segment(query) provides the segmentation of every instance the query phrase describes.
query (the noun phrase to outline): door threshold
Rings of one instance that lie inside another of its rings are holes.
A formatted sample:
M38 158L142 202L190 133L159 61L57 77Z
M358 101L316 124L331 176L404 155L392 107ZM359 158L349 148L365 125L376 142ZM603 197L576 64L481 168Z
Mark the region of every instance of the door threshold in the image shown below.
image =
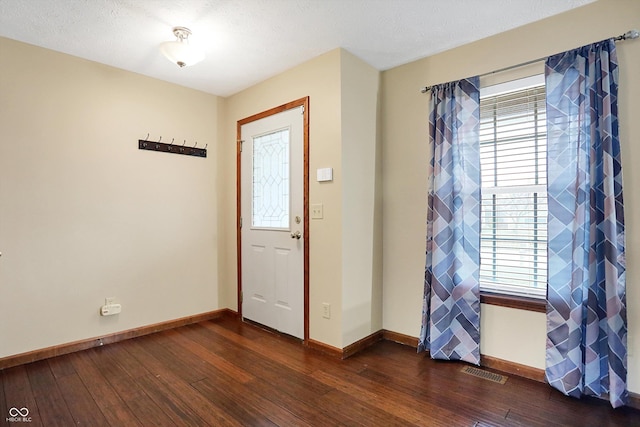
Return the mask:
M257 322L247 318L242 317L243 322L263 330L270 333L289 340L301 343L304 343L304 340L294 336L279 331L275 329Z

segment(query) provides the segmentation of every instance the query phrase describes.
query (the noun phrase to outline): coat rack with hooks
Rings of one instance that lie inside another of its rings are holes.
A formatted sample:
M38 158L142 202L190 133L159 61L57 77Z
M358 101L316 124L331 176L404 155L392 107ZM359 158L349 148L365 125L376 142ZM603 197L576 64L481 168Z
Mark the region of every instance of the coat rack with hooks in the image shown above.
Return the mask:
M208 144L206 144L204 148L197 148L197 140L193 146L186 146L186 140L183 140L183 144L175 143L175 139L172 138L171 143L166 143L162 142L162 136L159 137L158 141L153 141L149 140L149 134L147 134L146 139L138 139L138 149L145 150L157 151L207 158L207 148Z

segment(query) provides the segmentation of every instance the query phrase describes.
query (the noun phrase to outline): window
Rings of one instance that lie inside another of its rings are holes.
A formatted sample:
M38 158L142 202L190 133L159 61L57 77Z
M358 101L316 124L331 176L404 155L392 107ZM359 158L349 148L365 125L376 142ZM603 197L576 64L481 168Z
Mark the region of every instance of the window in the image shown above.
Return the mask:
M289 128L274 132L253 138L253 172L252 193L253 197L252 204L252 227L257 228L288 229L289 225L289 153L290 149L289 142Z
M547 216L546 179L546 114L544 76L528 78L481 89L480 112L480 146L482 185L481 253L480 291L510 295L542 298L546 296L547 273Z

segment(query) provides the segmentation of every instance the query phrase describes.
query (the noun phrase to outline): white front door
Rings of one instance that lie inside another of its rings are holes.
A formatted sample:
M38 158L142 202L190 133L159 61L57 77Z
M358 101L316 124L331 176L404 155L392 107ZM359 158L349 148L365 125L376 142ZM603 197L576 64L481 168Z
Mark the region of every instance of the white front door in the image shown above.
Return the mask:
M304 132L303 107L297 107L241 125L241 247L242 317L304 340L304 214L303 179Z

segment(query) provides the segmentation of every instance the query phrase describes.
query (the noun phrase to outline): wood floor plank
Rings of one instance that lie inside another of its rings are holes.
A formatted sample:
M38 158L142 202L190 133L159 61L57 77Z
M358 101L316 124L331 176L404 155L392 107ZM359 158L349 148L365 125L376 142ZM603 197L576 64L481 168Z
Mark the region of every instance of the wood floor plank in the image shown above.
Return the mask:
M116 425L137 426L141 425L136 416L129 408L109 382L102 374L96 366L87 352L79 352L67 356L67 360L84 384L110 425Z
M153 376L146 376L137 378L137 383L145 392L162 410L173 423L174 425L187 427L192 426L209 426L210 424L205 421L197 414L177 396L171 393L166 393L163 389L163 383Z
M305 421L289 410L278 405L264 396L256 392L253 384L255 380L250 383L244 384L226 376L217 376L193 383L194 387L210 397L212 390L218 390L218 396L227 396L220 402L226 405L233 396L242 395L245 408L242 414L253 415L258 422L264 422L259 419L259 414L267 414L267 419L279 425L308 425ZM251 372L248 368L255 369L257 374L268 375L276 375L272 379L288 377L286 373L278 372L287 368L269 360L268 354L263 353L262 358L250 351L245 351L241 358L228 358L229 361L233 360L236 365L241 366L243 370ZM244 360L245 364L238 364L239 360ZM292 375L296 373L289 370Z
M286 408L281 407L265 397L255 392L254 386L255 376L248 374L248 378L252 379L250 384L246 384L227 375L216 375L192 384L194 388L210 393L213 390L218 390L218 396L227 396L227 399L221 399L220 403L226 407L229 407L229 399L232 399L234 395L242 395L246 406L242 412L247 417L255 417L254 421L261 422L271 421L279 425L306 425L306 422ZM264 357L261 359L254 357L249 364L238 364L238 358L231 358L227 359L230 364L232 359L236 364L236 370L241 367L241 372L248 372L247 367L254 369L258 369L261 374L265 374L274 372L278 369L278 365ZM260 414L267 414L267 418L260 421ZM251 356L252 352L245 351L244 356ZM246 362L246 357L239 358ZM272 364L266 367L265 364Z
M329 366L336 361L325 357L317 357L320 353L313 350L305 349L300 343L287 338L279 337L270 332L262 330L250 324L246 324L246 329L263 336L258 340L241 335L237 335L223 324L222 325L217 322L203 322L204 327L210 332L210 335L229 341L235 345L240 349L255 349L261 352L267 349L271 349L271 358L275 361L288 366L292 369L304 374L308 374L318 369ZM345 363L349 367L349 361Z
M74 420L76 425L109 426L109 424L91 395L77 374L73 374L62 377L58 379L58 385L64 396L65 400Z
M189 384L211 376L226 375L226 374L191 353L180 350L174 342L165 336L166 345L161 345L156 342L132 340L128 345L127 350L142 363L143 363L152 375L156 376L161 375L166 381L183 381Z
M238 412L238 417L249 425L305 426L309 427L312 425L295 415L287 409L279 406L260 394L256 393L251 384L231 383L218 381L218 379L205 379L193 384L193 387L200 391L206 398L219 400L224 406ZM243 396L243 400L237 405L233 404L237 396Z
M21 409L27 408L32 421L28 424L33 425L42 426L42 419L39 413L39 409L32 391L26 368L24 365L3 370L2 381L5 394L6 404L8 411L4 419L10 416L8 412L13 408Z
M0 370L0 420L5 419L10 416L9 415L9 409L7 406L6 398L4 388L3 372L4 371Z
M73 417L66 405L66 401L55 393L43 394L37 397L36 400L38 407L38 412L31 411L30 415L33 419L38 418L39 420L43 420L43 425L50 426L58 426L63 427L75 424Z
M371 426L404 426L402 427L415 425L375 407L369 404L361 402L354 397L337 390L333 390L316 401L317 407L324 412L330 412L342 419L345 424L352 426L362 426L366 427ZM432 425L436 427L445 426L450 427L452 423L446 424L426 424L417 425Z
M255 381L251 383L251 388L257 393L277 405L285 408L299 418L304 420L315 427L331 427L345 425L340 419L334 417L332 412L319 411L316 405L317 400L320 396L309 398L304 394L298 393L293 393L288 389L259 378Z
M276 334L231 318L220 318L4 370L0 370L0 413L13 407L28 408L33 421L29 425L47 425L172 426L180 425L221 426L408 426L540 427L545 426L640 426L640 411L632 408L612 409L605 400L567 398L544 384L513 376L503 385L462 373L463 363L435 361L400 344L382 341L345 360L338 360L303 346L298 340Z
M619 408L615 410L611 409L609 402L604 400L585 398L580 400L564 396L560 392L556 392L559 396L555 399L548 399L545 405L537 405L537 409L529 410L519 405L513 408L507 416L507 420L511 422L517 421L527 426L564 425L593 425L594 410L606 415L599 426L610 425L640 426L640 414L631 408ZM591 411L584 411L586 401Z
M220 355L254 377L258 377L298 397L308 399L314 399L327 392L331 389L323 385L309 376L302 373L292 364L280 358L280 353L286 352L286 347L291 344L283 343L270 349L262 345L258 352L241 347L230 345L220 351ZM200 340L205 337L194 335L193 339Z
M162 427L171 427L176 425L153 400L145 394L137 397L126 402L131 411L136 414L137 417L141 424L145 426Z
M102 375L128 408L125 412L134 414L138 422L145 426L171 426L175 425L163 411L145 392L138 384L136 379L144 375L149 375L149 371L142 365L133 360L124 347L134 339L117 344L117 352L104 346L85 351ZM117 426L123 424L111 424ZM128 367L129 371L124 367Z
M63 398L58 388L56 379L53 374L49 366L48 362L45 360L24 365L26 370L33 395L36 397L46 394L54 394L59 395L61 399Z
M175 343L160 334L154 336L144 337L137 342L144 346L147 352L167 366L179 377L185 381L191 383L206 378L211 372L212 368L196 356L188 352L183 352Z
M245 370L239 368L231 362L221 357L197 342L188 338L183 334L176 332L171 334L167 334L167 336L178 344L184 351L189 351L218 370L226 374L237 381L242 383L246 383L255 379L253 375L248 374Z
M130 410L143 425L146 425L151 413L151 420L156 416L152 414L153 410L160 412L157 407L146 394L138 385L134 378L123 368L120 362L125 358L126 352L120 350L120 358L114 358L111 352L105 352L103 348L87 350L88 355L102 375ZM145 412L140 412L141 407ZM145 376L149 372L145 370ZM136 372L139 378L140 373Z
M193 387L197 390L207 399L223 409L230 414L243 425L248 426L277 426L263 414L256 413L252 408L245 405L242 400L236 398L225 393L220 392L221 388L215 385L212 385L208 379L205 379L192 384Z
M158 380L162 383L165 390L169 390L173 396L175 396L186 406L190 407L193 411L196 414L208 424L214 426L227 426L234 427L243 426L232 415L226 412L221 408L200 394L196 389L182 381L168 382L167 378L159 376Z
M136 381L136 379L129 376L120 363L124 357L113 359L111 352L105 352L103 347L84 352L100 374L107 382L110 390L116 393L119 399L111 398L104 409L106 419L129 420L133 414L135 421L122 423L118 421L109 421L112 426L128 425L161 426L170 426L174 425L158 405L154 403ZM108 397L111 393L104 388L102 392ZM118 351L119 355L127 354L123 351ZM124 402L124 407L120 405L119 401ZM80 365L79 361L75 361L78 367ZM140 372L136 371L137 376L140 377Z
M93 349L89 354L93 362L105 377L111 380L115 377L135 382L136 378L151 374L152 372L147 365L146 360L141 361L132 355L128 350L131 344L139 342L135 339L124 341L116 346L108 346L97 349Z
M330 387L356 399L361 402L374 406L411 424L421 425L424 419L424 413L430 413L432 425L470 425L474 419L470 417L464 417L451 410L434 405L427 401L418 401L408 395L395 392L383 384L378 384L364 379L358 380L348 374L337 376L317 370L312 376Z
M222 426L240 426L241 424L219 407L212 402L206 399L180 377L173 372L167 365L155 358L148 352L143 344L135 340L130 340L125 343L127 351L131 356L140 360L144 360L149 370L163 385L162 389L169 391L177 396L199 416L211 425Z
M38 414L40 419L45 420L47 425L66 426L74 423L74 420L68 408L62 392L58 386L57 381L52 372L47 361L41 361L25 365L32 389L35 398L39 409Z
M404 352L396 355L391 343L381 343L371 354L362 356L367 360L367 368L360 375L385 384L396 391L409 394L414 398L425 401L440 407L446 407L449 401L456 401L456 412L469 418L474 418L479 421L496 425L502 425L506 423L506 416L511 408L514 398L508 391L506 386L464 374L460 370L463 364L425 359L423 355L417 355L414 351L410 353ZM420 369L416 372L415 359L412 363L408 358L417 359L420 363ZM394 356L390 358L386 353L387 349L393 351ZM395 362L386 366L385 361L390 359ZM496 396L488 401L485 396ZM403 365L407 366L406 370L401 369ZM397 361L403 361L400 366Z
M49 367L53 373L54 377L58 378L75 373L75 370L72 364L67 363L67 359L63 357L54 357L47 360Z
M394 390L398 393L405 393L415 400L426 402L441 408L447 408L452 401L456 401L455 410L456 414L471 419L495 425L503 425L508 424L505 420L512 403L513 399L505 398L486 399L486 396L496 395L495 390L505 386L459 373L460 364L452 371L448 365L449 376L433 375L433 372L424 371L413 379L402 375L388 375L372 369L367 369L358 375L386 385L389 389ZM442 370L441 364L432 364L432 370ZM469 381L476 386L470 385Z

